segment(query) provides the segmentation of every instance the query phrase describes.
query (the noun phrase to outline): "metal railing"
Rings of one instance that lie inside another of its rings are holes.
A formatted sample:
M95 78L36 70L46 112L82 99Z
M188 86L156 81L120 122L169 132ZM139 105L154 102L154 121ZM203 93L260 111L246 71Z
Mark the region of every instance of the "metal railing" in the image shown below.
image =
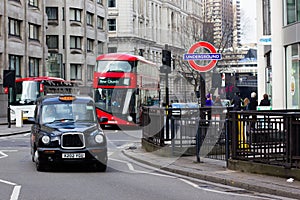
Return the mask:
M262 163L266 164L283 166L287 168L295 167L299 169L300 165L300 112L288 111L289 110L281 111L276 111L231 112L229 115L229 123L228 127L231 138L231 157L232 159L249 161Z
M225 160L226 151L225 150L226 145L225 134L225 122L227 111L227 107L221 107L193 108L162 108L144 107L143 110L142 120L143 132L143 139L144 139L153 144L162 147L169 147L172 149L172 153L183 154L196 155L199 160L201 155L212 158ZM170 125L167 127L167 123Z
M227 160L229 158L236 160L242 160L280 166L287 168L300 168L300 110L294 110L251 111L231 111L231 108L217 107L208 107L196 109L160 108L143 107L143 138L149 142L160 147L169 147L173 153L177 153L195 155L198 161L203 156L215 159ZM169 122L169 128L165 125Z

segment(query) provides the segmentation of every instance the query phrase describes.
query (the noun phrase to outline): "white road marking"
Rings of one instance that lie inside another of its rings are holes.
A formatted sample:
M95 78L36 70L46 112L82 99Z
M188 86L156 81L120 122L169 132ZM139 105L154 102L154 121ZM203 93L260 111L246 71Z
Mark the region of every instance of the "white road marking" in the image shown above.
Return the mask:
M20 193L21 187L22 186L18 185L14 187L12 194L10 198L10 200L18 200L19 195Z
M9 156L3 152L16 152L19 150L0 150L0 159L7 157Z
M130 163L129 162L117 159L113 159L111 158L110 160L116 161L118 162L125 163L128 167L129 170L134 172L137 173L146 174L163 177L171 178L179 180L197 189L198 189L211 192L216 193L222 194L235 196L248 197L252 198L254 197L257 199L274 199L268 196L270 196L271 195L267 195L263 197L257 196L256 195L240 194L232 192L226 191L222 191L213 189L205 188L200 187L200 185L188 180L184 178L180 178L180 176L183 177L185 176L181 175L183 176L175 174L168 172L168 174L162 174L150 172L135 170L133 165ZM167 173L164 171L159 169L155 169L158 171L162 171L163 173ZM243 190L245 189L235 188L238 189ZM147 167L152 168L152 167L147 166ZM290 199L288 198L283 198L286 199ZM171 175L168 175L169 174Z
M0 183L3 183L9 185L14 186L13 191L10 197L10 200L18 200L19 194L20 194L21 186L16 184L16 183L11 182L4 180L0 179Z
M0 152L0 159L7 157L9 156L1 151Z

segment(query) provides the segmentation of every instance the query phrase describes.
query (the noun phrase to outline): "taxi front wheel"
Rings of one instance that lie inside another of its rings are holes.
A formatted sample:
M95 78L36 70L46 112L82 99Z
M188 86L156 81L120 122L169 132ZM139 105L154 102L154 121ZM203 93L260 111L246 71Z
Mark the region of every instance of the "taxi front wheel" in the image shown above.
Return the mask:
M33 161L35 162L37 172L38 171L45 171L45 164L40 162L39 159L39 155L37 150L35 150L34 155Z

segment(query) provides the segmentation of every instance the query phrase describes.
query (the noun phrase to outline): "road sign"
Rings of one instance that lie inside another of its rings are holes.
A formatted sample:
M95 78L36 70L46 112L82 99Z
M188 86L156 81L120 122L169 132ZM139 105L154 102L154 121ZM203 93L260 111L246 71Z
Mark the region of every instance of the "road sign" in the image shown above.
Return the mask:
M184 54L184 60L188 60L190 66L195 70L201 72L206 72L214 68L217 62L217 60L221 60L222 58L221 54L217 52L215 48L211 43L203 41L200 42L196 43L189 49L189 50L187 54ZM211 60L208 64L203 66L196 63L195 60ZM199 54L194 52L199 48L206 48L211 53L201 53Z

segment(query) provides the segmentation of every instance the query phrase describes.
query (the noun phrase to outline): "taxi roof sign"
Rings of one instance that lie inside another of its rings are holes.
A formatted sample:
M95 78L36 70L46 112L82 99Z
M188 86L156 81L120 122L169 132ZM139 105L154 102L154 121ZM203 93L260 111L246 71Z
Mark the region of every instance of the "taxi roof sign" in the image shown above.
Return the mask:
M75 100L75 96L60 96L59 99L61 101L74 101Z

